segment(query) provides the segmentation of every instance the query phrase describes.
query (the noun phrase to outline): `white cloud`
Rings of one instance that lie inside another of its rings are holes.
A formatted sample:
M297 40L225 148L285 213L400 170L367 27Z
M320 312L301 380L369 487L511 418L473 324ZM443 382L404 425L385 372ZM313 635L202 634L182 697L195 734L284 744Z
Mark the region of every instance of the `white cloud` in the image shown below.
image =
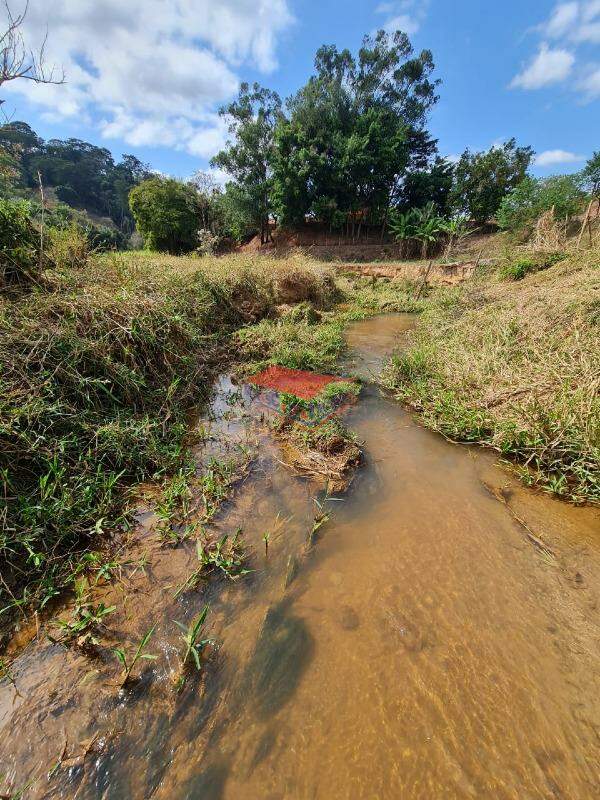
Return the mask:
M600 0L583 0L583 1L559 3L554 9L547 23L541 26L547 37L558 39L567 39L575 43L600 43Z
M591 101L600 97L600 66L596 65L588 68L587 73L577 82L577 87L582 93L584 101Z
M577 22L579 17L579 2L562 3L556 6L548 22L542 27L548 37L555 38L560 38L569 32Z
M585 156L581 156L568 151L557 149L545 151L537 155L534 162L536 166L547 166L559 164L565 164L581 162L585 160Z
M535 28L544 40L537 55L523 71L512 80L511 88L536 89L562 82L567 78L572 78L569 85L573 90L582 92L584 100L589 101L600 96L600 70L592 65L585 68L576 57L585 46L600 44L600 0L569 0L556 4L547 20ZM546 42L552 42L551 46Z
M570 74L575 62L575 56L570 52L564 49L552 49L546 43L542 43L537 55L533 59L513 80L510 85L511 88L537 89L564 81Z
M235 68L245 63L265 73L275 68L277 39L293 22L287 0L47 0L30 4L25 26L26 43L35 48L48 32L46 63L64 65L68 83L61 86L48 86L19 81L5 85L3 89L24 94L54 120L66 117L89 120L98 115L102 117L100 128L104 136L122 138L132 145L169 146L208 158L218 150L225 138L223 124L215 113L217 106L235 94L239 83Z
M395 0L391 2L382 2L375 8L375 13L385 17L382 28L391 33L400 30L411 36L415 34L420 28L425 19L429 3L429 0Z

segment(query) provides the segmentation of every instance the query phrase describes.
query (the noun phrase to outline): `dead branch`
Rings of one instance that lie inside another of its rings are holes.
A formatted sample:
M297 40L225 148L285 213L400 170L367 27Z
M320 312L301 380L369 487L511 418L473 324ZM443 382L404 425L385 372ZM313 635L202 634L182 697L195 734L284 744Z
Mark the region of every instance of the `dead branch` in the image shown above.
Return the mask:
M29 0L26 2L24 10L20 13L14 14L11 9L8 0L3 0L7 28L0 36L0 87L5 83L19 79L24 79L40 84L61 84L65 82L65 75L64 70L58 70L56 66L47 67L45 61L45 53L47 41L47 32L40 47L37 51L27 48L22 31L22 27L28 12ZM4 102L0 98L0 105Z

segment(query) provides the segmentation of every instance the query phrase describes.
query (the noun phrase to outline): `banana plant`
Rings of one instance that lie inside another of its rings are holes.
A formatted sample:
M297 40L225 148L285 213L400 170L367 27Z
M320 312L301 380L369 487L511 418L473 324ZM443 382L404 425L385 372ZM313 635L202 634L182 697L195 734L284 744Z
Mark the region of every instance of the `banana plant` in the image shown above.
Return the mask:
M444 231L448 236L448 244L445 255L446 259L449 258L454 246L476 231L478 229L470 229L468 223L468 219L465 215L460 215L444 221L443 227Z
M422 252L422 257L426 259L430 246L436 243L444 231L444 220L435 211L435 206L429 203L424 209L418 210L419 218L416 227L414 238L421 242Z
M407 243L413 238L416 230L417 218L416 209L411 209L404 213L394 211L390 217L389 226L395 238L401 244L401 257L405 257Z

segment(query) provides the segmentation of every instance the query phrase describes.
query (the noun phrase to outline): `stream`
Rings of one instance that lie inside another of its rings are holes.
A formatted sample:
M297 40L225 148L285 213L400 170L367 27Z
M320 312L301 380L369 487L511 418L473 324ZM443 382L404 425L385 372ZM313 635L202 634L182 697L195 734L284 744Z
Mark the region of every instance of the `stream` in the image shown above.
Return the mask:
M215 519L216 530L231 534L241 527L253 572L237 581L213 580L174 599L175 589L197 564L193 542L170 548L157 544L152 513L141 514L120 580L100 589L102 600L118 609L107 621L106 645L132 645L152 624L157 627L148 649L158 659L142 662L134 688L122 692L115 683L119 667L108 646L94 659L38 636L19 653L11 667L14 683L0 683L0 796L76 800L447 800L457 798L590 800L600 796L600 662L598 600L600 593L600 515L597 509L574 507L522 486L492 452L452 444L420 426L412 415L367 382L359 401L345 413L345 422L364 443L365 461L347 492L329 499L313 482L296 476L282 464L280 448L261 421L263 399L247 387L241 392L224 376L217 386L211 417L197 422L211 430L211 453L252 452L251 470ZM344 368L368 381L414 321L400 313L354 323L348 328L349 355ZM182 641L174 619L187 625L208 601L208 632L215 642L201 671L193 671L180 692L175 687ZM321 509L331 515L310 547L306 540Z

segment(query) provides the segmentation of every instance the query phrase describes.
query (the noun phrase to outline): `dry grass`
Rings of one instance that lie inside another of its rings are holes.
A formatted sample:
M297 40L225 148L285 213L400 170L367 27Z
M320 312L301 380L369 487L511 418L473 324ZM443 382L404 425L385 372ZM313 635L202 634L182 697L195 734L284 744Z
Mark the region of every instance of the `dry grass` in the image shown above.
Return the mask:
M487 444L527 465L522 474L527 481L574 500L600 502L600 252L574 253L558 264L514 282L499 281L496 275L438 294L421 319L408 351L394 358L384 379L394 388L399 397L421 411L427 424L453 439Z

